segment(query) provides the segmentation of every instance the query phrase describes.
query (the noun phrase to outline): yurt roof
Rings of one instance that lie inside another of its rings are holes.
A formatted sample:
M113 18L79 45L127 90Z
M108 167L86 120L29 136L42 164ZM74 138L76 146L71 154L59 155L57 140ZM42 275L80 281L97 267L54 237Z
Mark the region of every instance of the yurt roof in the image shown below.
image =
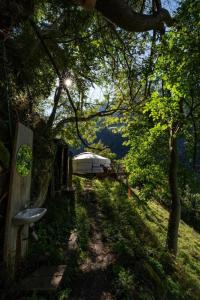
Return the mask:
M110 159L107 158L90 152L84 152L82 153L81 153L73 157L75 158L72 159L77 160L91 160L93 159L104 160L108 162L110 162Z

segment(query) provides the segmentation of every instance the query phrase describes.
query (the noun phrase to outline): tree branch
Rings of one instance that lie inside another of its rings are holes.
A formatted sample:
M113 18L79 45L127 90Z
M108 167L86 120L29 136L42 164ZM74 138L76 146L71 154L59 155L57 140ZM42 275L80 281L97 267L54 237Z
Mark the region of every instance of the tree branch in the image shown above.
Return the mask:
M156 30L163 31L163 26L164 22L167 26L172 26L174 21L167 10L160 7L160 2L156 1L157 8L160 8L156 15L149 15L141 14L136 12L127 5L125 0L97 0L95 8L105 16L105 17L118 26L128 31L133 32L142 32L152 30Z
M36 34L36 35L40 41L45 51L47 56L48 56L49 60L55 71L59 79L61 80L62 78L61 74L53 58L53 57L45 43L43 38L41 34L39 29L35 23L32 19L30 19L30 23L33 29Z
M52 127L56 114L56 113L58 106L58 105L62 91L62 87L60 84L58 88L57 86L54 97L54 103L52 111L47 122L47 124L46 128L48 129Z
M77 117L78 122L85 122L90 121L98 117L102 118L103 117L110 116L119 111L127 111L124 109L120 109L119 105L117 108L112 110L102 111L92 114L88 116ZM60 121L57 125L55 129L57 131L61 129L64 125L68 123L72 123L76 122L76 117L74 116L67 118ZM121 107L121 104L120 105Z

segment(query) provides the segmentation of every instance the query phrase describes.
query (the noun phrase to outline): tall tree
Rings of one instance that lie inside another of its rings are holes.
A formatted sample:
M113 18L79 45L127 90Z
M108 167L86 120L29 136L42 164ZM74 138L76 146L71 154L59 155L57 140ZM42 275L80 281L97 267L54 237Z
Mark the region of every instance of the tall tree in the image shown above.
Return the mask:
M143 122L149 122L145 125L140 122L147 137L146 142L138 144L133 147L138 148L144 153L147 147L146 158L150 153L151 145L157 143L158 151L161 149L157 141L158 136L168 138L169 142L169 148L168 155L162 150L162 154L157 162L157 166L161 166L161 161L168 162L168 184L171 197L171 203L167 237L167 244L168 250L176 256L177 252L178 232L181 213L181 204L178 186L179 180L177 171L179 167L178 158L177 142L180 138L187 139L187 133L192 132L192 130L195 114L195 126L199 127L197 123L199 119L198 115L199 111L199 101L198 88L200 75L199 62L199 35L198 8L199 4L189 1L184 1L181 6L177 16L180 26L179 30L170 31L163 39L158 51L158 57L154 71L151 77L150 96L144 106L143 114L149 117L143 118ZM148 169L148 165L143 165L143 169L141 169L141 175ZM148 181L157 182L158 178L147 177ZM152 153L152 157L158 158L158 153ZM136 131L131 134L137 136L139 132ZM153 172L150 167L148 177ZM143 137L141 135L140 140L144 140L144 132ZM135 167L132 163L133 173ZM143 160L138 164L142 165ZM141 149L145 145L146 148ZM157 172L156 176L160 176ZM134 150L131 154L134 155ZM153 186L156 190L156 185Z

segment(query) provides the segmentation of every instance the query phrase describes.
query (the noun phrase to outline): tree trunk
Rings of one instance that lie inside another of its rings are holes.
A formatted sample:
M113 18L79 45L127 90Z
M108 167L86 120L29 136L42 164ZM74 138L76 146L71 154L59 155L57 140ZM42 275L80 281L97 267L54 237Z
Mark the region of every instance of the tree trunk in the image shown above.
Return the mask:
M161 9L157 14L153 15L146 15L135 12L130 6L128 6L125 0L97 0L95 8L111 21L118 26L128 31L133 32L142 32L152 30L157 30L162 31L164 27L164 22L169 26L173 26L173 20L169 13L166 9Z
M178 195L177 180L177 165L178 161L177 154L177 139L174 132L175 131L173 125L170 131L169 149L170 153L169 174L168 181L169 179L169 184L171 195L171 209L169 217L168 227L167 240L167 247L170 253L171 252L175 257L177 253L178 235L179 226L181 214L181 205L180 200Z
M192 164L193 170L196 170L197 158L197 147L198 139L197 132L197 128L194 118L193 120L193 134L194 138L193 143L193 153Z

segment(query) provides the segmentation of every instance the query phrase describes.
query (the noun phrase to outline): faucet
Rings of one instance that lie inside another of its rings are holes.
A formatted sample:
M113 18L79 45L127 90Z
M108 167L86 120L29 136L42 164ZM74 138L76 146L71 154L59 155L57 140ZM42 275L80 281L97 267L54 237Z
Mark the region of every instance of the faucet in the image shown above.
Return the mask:
M24 209L27 209L29 205L28 205L27 201L24 205Z

